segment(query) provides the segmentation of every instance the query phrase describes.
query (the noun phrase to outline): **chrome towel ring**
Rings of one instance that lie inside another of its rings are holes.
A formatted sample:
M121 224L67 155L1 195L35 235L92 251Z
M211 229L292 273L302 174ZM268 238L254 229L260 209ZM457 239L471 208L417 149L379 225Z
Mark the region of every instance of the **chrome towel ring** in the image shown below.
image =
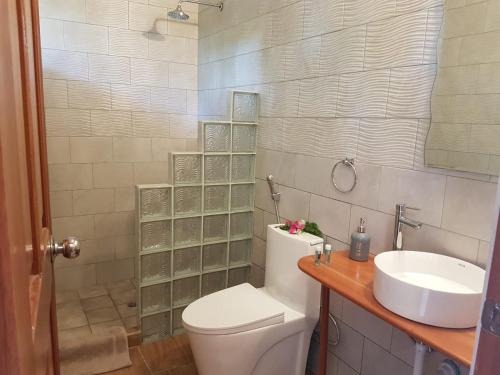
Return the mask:
M338 162L333 166L331 174L331 179L334 186L336 190L342 193L348 193L352 191L353 191L357 184L358 174L357 176L357 171L354 164L355 164L355 160L352 158L346 158ZM342 165L351 169L353 173L354 177L354 179L353 183L351 187L347 189L343 189L339 187L335 180L335 172L338 166L339 166Z

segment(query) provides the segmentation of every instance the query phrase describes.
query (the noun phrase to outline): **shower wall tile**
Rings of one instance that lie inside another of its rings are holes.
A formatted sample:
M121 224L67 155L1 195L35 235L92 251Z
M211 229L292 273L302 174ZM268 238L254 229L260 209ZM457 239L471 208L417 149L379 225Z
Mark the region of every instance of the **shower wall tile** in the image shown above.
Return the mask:
M339 30L343 28L343 12L344 6L343 1L319 0L305 0L304 31L304 37L307 37L324 34Z
M42 35L42 59L43 65L48 153L53 214L55 219L63 218L82 226L81 233L77 228L69 227L67 235L82 234L86 252L75 262L60 262L55 266L65 280L75 270L76 280L66 283L71 286L91 285L107 280L106 272L116 272L112 279L129 279L134 277L133 261L135 245L134 228L128 221L135 209L134 184L167 182L169 176L168 157L169 152L198 151L197 134L198 100L197 68L198 62L198 6L193 4L184 4L191 17L189 23L167 22L166 12L177 5L177 0L138 0L134 1L112 0L40 0ZM78 276L82 264L92 265L88 281ZM96 245L104 236L108 245L105 252ZM82 218L87 218L92 227L82 222ZM67 287L58 282L57 288Z
M110 26L122 28L126 28L128 20L128 7L126 2L119 0L86 0L86 19L88 23L106 26Z
M64 45L66 49L74 51L97 53L108 53L108 30L106 27L72 22L64 22L63 31Z
M302 80L300 81L299 94L299 109L298 113L299 117L308 117L312 118L321 117L335 117L336 114L339 78L338 76L329 76L327 77L315 78Z
M114 28L110 27L109 30L109 54L113 55L140 58L146 58L148 55L148 41L145 37L142 32L138 31Z
M92 81L96 81L108 83L113 83L130 84L130 59L126 57L112 56L105 55L89 54L89 79Z

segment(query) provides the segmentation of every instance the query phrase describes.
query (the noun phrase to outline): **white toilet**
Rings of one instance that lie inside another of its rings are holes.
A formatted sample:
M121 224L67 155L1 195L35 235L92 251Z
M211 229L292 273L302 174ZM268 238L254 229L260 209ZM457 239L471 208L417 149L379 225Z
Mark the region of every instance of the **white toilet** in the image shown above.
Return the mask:
M311 335L319 316L320 290L319 284L298 270L297 262L301 257L314 254L314 247L322 244L323 240L310 234L292 235L279 229L277 225L269 225L267 232L267 245L265 287L257 289L249 284L242 284L204 297L194 302L185 309L182 316L184 326L187 331L199 375L304 375Z

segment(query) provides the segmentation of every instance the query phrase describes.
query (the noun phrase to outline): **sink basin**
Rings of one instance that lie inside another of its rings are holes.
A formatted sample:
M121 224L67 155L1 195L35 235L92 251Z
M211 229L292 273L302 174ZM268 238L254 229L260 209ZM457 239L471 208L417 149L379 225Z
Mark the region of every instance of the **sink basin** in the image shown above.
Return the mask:
M375 256L374 297L387 309L399 315L414 321L439 327L452 328L468 328L475 327L479 318L485 271L477 266L458 259L433 253L410 251L388 251Z

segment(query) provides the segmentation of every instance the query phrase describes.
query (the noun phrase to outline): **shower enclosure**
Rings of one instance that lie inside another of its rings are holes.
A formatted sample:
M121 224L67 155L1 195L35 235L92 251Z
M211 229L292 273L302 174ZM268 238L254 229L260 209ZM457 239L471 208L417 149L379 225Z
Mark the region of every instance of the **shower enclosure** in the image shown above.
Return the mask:
M202 122L200 132L201 153L172 153L170 157L171 184L153 185L138 185L136 191L137 209L138 257L137 265L138 311L143 341L153 341L182 332L182 312L187 305L200 297L247 281L250 273L250 259L252 247L257 119L257 93L232 92L231 120L216 122Z

